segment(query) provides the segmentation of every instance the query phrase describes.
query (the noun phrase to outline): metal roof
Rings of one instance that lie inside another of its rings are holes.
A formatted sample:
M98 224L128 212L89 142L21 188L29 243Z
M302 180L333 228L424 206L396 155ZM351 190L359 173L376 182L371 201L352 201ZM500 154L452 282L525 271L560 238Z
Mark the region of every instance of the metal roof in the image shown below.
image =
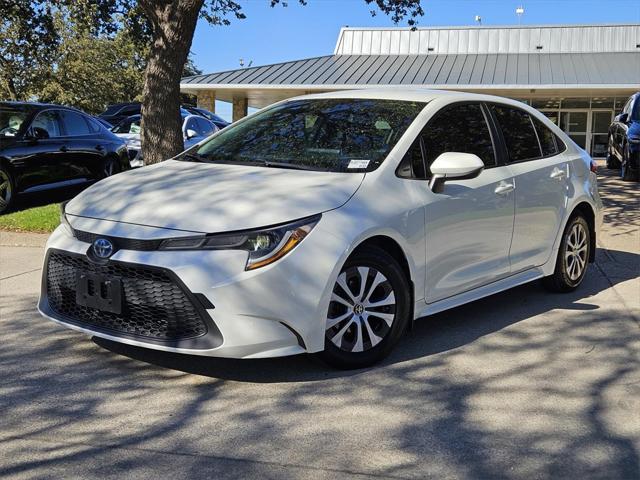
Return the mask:
M398 28L356 28L346 27L341 29L334 53L350 55L387 55L436 54L481 54L534 53L538 52L557 53L640 52L640 25L635 24L627 25L563 25L541 26L501 26L431 27L414 29Z
M209 88L256 87L276 88L295 87L387 85L458 86L516 87L551 86L640 85L640 48L638 52L564 53L446 54L406 55L333 55L183 78L180 85L184 89L196 89L200 86Z

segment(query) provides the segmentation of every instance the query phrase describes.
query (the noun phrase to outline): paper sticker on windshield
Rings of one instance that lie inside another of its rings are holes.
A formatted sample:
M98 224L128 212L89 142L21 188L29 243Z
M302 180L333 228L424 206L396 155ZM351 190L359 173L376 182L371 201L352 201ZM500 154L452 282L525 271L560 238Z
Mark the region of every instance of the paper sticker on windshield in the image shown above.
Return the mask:
M367 168L370 162L369 160L351 160L348 165L347 169L363 169Z

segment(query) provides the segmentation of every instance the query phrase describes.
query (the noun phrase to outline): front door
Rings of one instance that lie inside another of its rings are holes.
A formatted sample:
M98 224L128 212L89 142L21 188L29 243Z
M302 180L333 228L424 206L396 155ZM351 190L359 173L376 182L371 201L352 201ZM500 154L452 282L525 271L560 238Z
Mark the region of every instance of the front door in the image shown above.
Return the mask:
M477 154L483 161L486 169L475 179L446 182L442 193L432 194L431 202L426 204L426 285L425 296L427 303L432 303L492 282L508 275L510 271L509 250L512 235L515 206L512 175L508 166L502 165L498 162L492 134L488 126L486 109L478 103L463 103L446 107L433 118L423 130L422 137L427 165L431 164L442 152L460 152Z

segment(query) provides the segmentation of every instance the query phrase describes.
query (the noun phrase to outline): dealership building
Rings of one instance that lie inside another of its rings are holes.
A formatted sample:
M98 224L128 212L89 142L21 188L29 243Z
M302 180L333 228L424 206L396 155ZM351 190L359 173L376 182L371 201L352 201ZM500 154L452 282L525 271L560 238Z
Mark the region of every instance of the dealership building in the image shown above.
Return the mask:
M197 95L199 106L215 111L215 100L233 103L233 120L244 117L250 107L261 108L280 100L303 94L356 88L402 86L466 91L506 96L530 104L545 114L595 157L604 156L607 143L607 130L615 113L620 111L628 96L640 89L640 25L592 25L433 27L415 29L399 28L342 28L333 54L324 56L187 77L181 80L181 92Z

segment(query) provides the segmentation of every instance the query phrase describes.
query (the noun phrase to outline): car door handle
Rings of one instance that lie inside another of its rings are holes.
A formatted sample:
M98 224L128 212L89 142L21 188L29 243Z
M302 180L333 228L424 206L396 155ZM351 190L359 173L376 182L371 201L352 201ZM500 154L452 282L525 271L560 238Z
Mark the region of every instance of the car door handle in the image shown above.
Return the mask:
M68 151L68 147L66 146L61 146L59 150L60 152L64 152L63 153Z
M96 145L95 149L98 151L104 151L105 148L101 145Z
M502 181L496 188L494 192L499 195L505 195L515 190L515 188L514 184Z
M555 167L550 175L550 178L555 179L561 180L565 178L566 176L566 171L557 167Z

